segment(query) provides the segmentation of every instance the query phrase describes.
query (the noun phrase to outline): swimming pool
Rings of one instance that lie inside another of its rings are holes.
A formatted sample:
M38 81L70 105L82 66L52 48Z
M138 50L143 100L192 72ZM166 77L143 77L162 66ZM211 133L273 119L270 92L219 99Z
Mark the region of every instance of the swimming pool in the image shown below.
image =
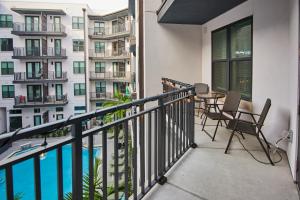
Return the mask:
M53 200L57 199L57 173L56 150L53 150L46 153L44 157L41 157L40 161L41 173L41 186L42 200ZM14 185L13 189L15 194L22 194L22 200L35 200L34 193L34 168L33 159L29 159L13 166L13 179ZM64 194L72 191L72 149L71 145L66 145L62 147L63 164L63 188ZM6 200L6 189L4 180L5 176L4 170L0 170L0 200ZM83 168L83 174L88 173L88 149L83 148L82 154ZM101 148L94 148L94 158L101 155Z

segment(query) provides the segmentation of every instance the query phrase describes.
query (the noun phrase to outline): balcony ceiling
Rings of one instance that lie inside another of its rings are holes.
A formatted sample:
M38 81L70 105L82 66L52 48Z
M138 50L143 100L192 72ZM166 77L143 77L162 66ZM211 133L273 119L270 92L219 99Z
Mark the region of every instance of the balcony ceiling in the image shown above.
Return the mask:
M127 8L122 10L121 10L111 13L104 15L88 15L88 17L91 21L92 20L107 21L114 20L114 19L123 17L128 16L128 10Z
M43 14L50 15L66 15L66 14L63 10L59 9L38 9L22 8L11 8L11 10L20 14L34 14L39 15Z
M196 24L201 25L218 16L248 0L166 0L157 12L158 18L158 22L161 23L187 24Z

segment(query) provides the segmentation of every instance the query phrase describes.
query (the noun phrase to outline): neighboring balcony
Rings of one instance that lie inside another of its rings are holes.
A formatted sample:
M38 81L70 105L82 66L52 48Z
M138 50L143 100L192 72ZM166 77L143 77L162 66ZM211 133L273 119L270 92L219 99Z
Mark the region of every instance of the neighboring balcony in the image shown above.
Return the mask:
M15 47L13 51L13 55L12 58L15 59L65 59L67 58L66 53L66 49L56 49L52 47L51 47L44 49L41 50L40 48L31 48L27 49L23 47Z
M67 74L67 72L56 73L52 71L49 71L45 73L31 74L29 74L25 72L15 72L14 74L14 78L13 83L21 83L19 84L26 83L51 83L66 82L68 81Z
M17 108L39 107L58 106L62 106L67 104L68 103L67 94L58 96L54 95L50 95L42 97L29 97L21 95L15 97L15 102L14 107Z
M107 100L112 101L116 101L116 97L115 99L113 93L107 92L90 92L90 101L106 100L107 102Z
M89 52L89 58L92 60L119 60L130 59L130 54L129 49L128 49L123 48L116 51L109 50L101 51L95 51L95 49L90 49Z
M126 37L130 35L130 25L128 24L121 24L119 25L111 28L105 27L107 28L101 27L95 27L89 28L89 38L92 39L114 39L120 37Z
M90 74L90 80L109 80L125 82L131 82L132 78L132 73L128 72L108 72L96 73L95 71L91 71Z
M43 24L34 24L18 23L14 23L13 25L13 29L11 32L12 34L20 36L59 36L64 37L67 35L65 31L65 26L61 24L55 24L51 23Z

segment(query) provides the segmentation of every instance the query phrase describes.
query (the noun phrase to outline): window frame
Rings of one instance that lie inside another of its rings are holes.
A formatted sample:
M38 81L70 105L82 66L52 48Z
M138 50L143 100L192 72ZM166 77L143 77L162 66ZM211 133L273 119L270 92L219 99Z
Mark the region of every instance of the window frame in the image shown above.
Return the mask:
M72 29L81 30L85 29L84 28L84 18L81 16L72 16ZM82 19L82 22L80 22L80 19Z
M15 96L15 86L13 85L2 85L2 97L3 99L8 98L14 98ZM6 93L4 93L4 88L7 87L7 89ZM13 88L13 90L9 90L12 88ZM8 95L4 95L4 94L8 93L6 94ZM13 93L12 95L10 94Z
M73 48L73 52L83 52L84 50L84 40L82 39L74 39L72 40ZM82 45L80 44L82 41Z
M13 38L0 38L0 52L13 51ZM2 49L2 40L7 40L7 47ZM11 46L8 45L10 44L9 40L11 40Z
M14 75L14 62L12 61L2 61L1 64L1 75ZM12 68L9 67L9 64L12 65ZM6 64L6 66L3 65Z
M106 69L106 62L100 62L102 61L98 62L99 61L95 62L95 73L105 73Z
M10 14L0 14L0 28L13 28L13 16ZM5 16L3 17L5 17L5 21L1 21L1 17ZM8 21L8 17L11 17L11 21Z
M84 91L86 91L85 84L86 83L74 83L74 96L80 96L85 95L86 92ZM76 89L76 86L78 86L78 89Z
M84 61L73 61L73 74L84 74L85 72L85 65ZM78 66L75 66L76 63ZM80 65L83 64L83 66Z
M232 63L238 61L250 61L251 63L251 86L250 90L251 90L250 98L242 95L241 97L242 99L243 100L251 102L252 101L253 93L253 40L253 16L249 16L244 18L227 25L214 30L211 33L211 81L212 91L221 92L221 93L225 93L231 90L232 86L231 87L232 69ZM237 58L231 58L231 29L234 25L251 20L251 57ZM214 41L213 34L222 30L226 30L226 58L224 59L214 60L213 56L214 48ZM226 90L224 90L216 89L214 85L214 64L216 63L220 63L222 62L226 62L226 72L227 74L226 79L227 81L225 86Z

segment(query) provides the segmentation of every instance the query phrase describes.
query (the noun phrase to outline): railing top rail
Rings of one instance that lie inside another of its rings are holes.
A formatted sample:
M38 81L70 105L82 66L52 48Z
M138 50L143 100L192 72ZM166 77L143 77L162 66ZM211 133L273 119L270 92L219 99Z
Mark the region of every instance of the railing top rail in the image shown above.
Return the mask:
M33 136L37 134L46 134L56 129L66 126L70 125L87 120L100 116L104 116L106 114L114 112L118 110L122 110L140 106L146 103L155 101L159 100L181 93L189 92L188 96L194 95L194 86L188 85L190 84L185 84L187 88L183 88L165 93L158 95L137 100L127 103L107 108L100 110L96 110L95 112L91 112L76 116L72 116L67 119L63 119L58 121L52 122L45 124L20 130L18 133L12 132L0 135L0 143L9 139L11 143L12 142L18 140L27 138ZM163 80L167 80L165 77ZM170 80L172 79L167 79Z

